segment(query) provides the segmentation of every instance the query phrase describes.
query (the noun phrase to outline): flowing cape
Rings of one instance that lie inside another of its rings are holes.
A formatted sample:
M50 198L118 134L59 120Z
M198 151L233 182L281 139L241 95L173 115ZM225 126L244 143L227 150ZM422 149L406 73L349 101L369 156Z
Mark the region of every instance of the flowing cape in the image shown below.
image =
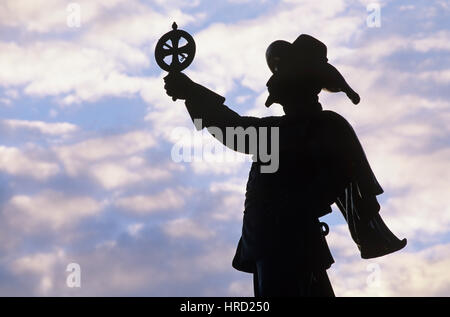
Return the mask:
M336 198L335 202L347 222L350 233L352 238L359 248L362 258L367 259L382 256L399 250L406 246L408 240L404 239L400 240L391 232L379 214L380 206L375 196L382 194L383 190L376 178L371 168L361 145L356 134L350 124L342 116L330 111L323 111L326 117L325 122L336 127L332 130L339 131L338 145L339 153L336 155L341 155L344 161L349 164L348 175L348 182L343 191Z

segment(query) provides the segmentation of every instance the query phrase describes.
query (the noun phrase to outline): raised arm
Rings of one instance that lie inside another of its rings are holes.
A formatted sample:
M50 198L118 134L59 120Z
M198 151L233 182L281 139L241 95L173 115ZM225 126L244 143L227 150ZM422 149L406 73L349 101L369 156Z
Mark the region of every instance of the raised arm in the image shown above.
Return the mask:
M210 133L225 145L233 150L248 154L254 154L258 153L260 127L265 127L267 128L271 126L270 118L260 118L245 116L241 116L237 113L224 105L225 98L206 88L194 82L185 75L180 72L175 74L171 74L164 78L167 94L173 98L185 100L185 104L189 114L197 129L200 130L206 127ZM266 135L267 142L265 147L270 149L270 135Z

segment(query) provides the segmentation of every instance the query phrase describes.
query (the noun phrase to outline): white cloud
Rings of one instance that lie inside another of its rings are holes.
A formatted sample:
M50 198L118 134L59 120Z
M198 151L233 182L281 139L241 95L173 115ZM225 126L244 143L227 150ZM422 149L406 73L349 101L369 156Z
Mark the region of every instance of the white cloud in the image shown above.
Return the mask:
M332 254L338 254L340 258L350 258L359 256L358 251L357 245L353 241L350 235L349 230L347 224L341 224L343 225L338 225L330 227L330 233L326 238ZM339 213L338 209L333 211Z
M66 7L68 3L63 4L63 1L56 0L44 1L38 1L31 3L28 1L17 0L19 1L4 1L0 10L0 14L1 24L11 27L23 26L28 31L35 31L39 32L46 31L52 28L61 27L65 25L66 19Z
M57 156L61 161L67 173L72 177L76 177L84 175L94 180L105 189L112 189L144 181L158 181L170 179L173 172L179 172L184 170L184 166L169 161L165 162L151 162L145 157L144 152L156 146L156 141L152 134L146 131L134 131L123 134L94 138L70 145L59 146L53 149Z
M63 249L58 249L53 252L44 253L44 252L27 255L14 260L10 267L11 271L17 276L35 276L37 280L34 286L33 292L42 296L50 294L58 284L64 284L64 281L57 281L58 274L58 269L65 269L64 265L69 264L66 254ZM26 292L27 290L22 290Z
M73 124L64 122L52 123L45 122L41 121L17 120L13 119L5 119L0 121L0 124L7 128L14 130L17 129L24 129L38 132L43 134L52 135L63 135L67 134L72 133L78 130L77 126Z
M437 243L418 251L411 246L412 239L409 240L410 245L400 251L383 257L367 260L361 259L359 251L356 245L352 240L346 225L332 226L327 238L331 251L336 261L328 272L334 289L337 296L446 296L450 291L449 287L450 275L447 270L450 260L449 245ZM390 225L391 218L383 216Z
M396 231L408 237L412 236L419 240L427 241L434 235L441 235L447 233L450 227L450 216L448 204L446 200L447 194L450 190L450 186L447 181L450 177L447 166L450 159L450 151L447 145L433 149L433 141L448 136L448 131L439 129L438 120L433 119L429 122L422 121L419 125L412 124L406 120L386 126L380 131L374 132L365 137L366 151L378 178L386 192L387 200L382 207Z
M91 164L95 162L110 158L121 158L124 156L129 156L139 152L141 152L155 145L155 140L150 134L144 131L134 131L123 134L108 136L90 139L71 145L68 145L57 147L54 150L64 165L64 166L70 175L74 175L84 170L87 164Z
M163 225L163 229L168 236L174 238L192 238L196 239L203 240L213 237L215 235L214 231L213 231L198 223L188 218L177 218L177 219L170 221Z
M410 35L389 34L381 37L371 38L367 40L363 37L353 45L357 47L352 47L346 54L338 55L333 54L333 61L338 57L339 61L351 65L358 63L362 65L373 65L377 64L380 68L378 62L382 62L395 53L402 52L412 54L436 52L448 52L450 48L448 41L450 37L450 32L442 30L441 31L429 32ZM414 73L419 70L414 68Z
M94 179L102 186L107 189L111 189L143 181L158 181L167 179L171 177L171 165L166 165L167 170L162 166L154 167L150 167L143 159L141 164L137 165L130 162L134 159L132 157L131 159L112 162L107 161L102 163L94 164L88 166L89 175Z
M180 8L183 7L183 8L187 7L189 8L196 7L200 4L200 0L155 0L156 3L161 6L168 9Z
M142 223L134 223L136 224L132 224L128 226L127 227L127 231L131 236L135 237L139 236L140 232L141 232L145 225Z
M0 146L0 170L12 175L27 176L39 180L45 180L52 176L56 175L59 171L59 167L56 163L47 161L39 158L37 154L30 150L23 151L14 147L10 147Z
M219 192L223 191L228 192L235 192L241 194L245 194L246 183L244 179L238 178L231 178L226 181L222 182L214 182L210 183L210 191L214 193L215 192Z
M421 80L426 81L432 80L433 81L438 84L444 85L448 85L449 82L450 84L450 69L442 69L444 70L434 71L426 71L418 73L417 75Z
M177 189L167 189L159 193L152 195L138 195L120 198L115 201L115 205L124 210L125 211L140 215L144 215L163 210L180 209L185 203L185 197L190 195L193 191L185 189L179 188Z
M439 245L439 244L418 252L407 252L403 251L380 258L368 260L357 259L356 256L350 260L340 263L339 260L344 260L339 258L330 271L330 277L337 296L445 296L449 294L450 276L448 272L448 267L450 264L449 244L445 244Z
M26 232L43 230L45 228L57 231L64 228L75 226L81 219L97 215L102 209L102 205L90 197L82 196L72 196L65 193L53 191L44 191L33 196L23 195L15 195L7 202L4 208L4 214L9 224L14 227L25 231Z
M248 278L244 280L238 280L231 282L228 288L228 292L229 296L234 297L250 297L254 296L253 282Z
M12 42L8 43L1 42L1 64L3 70L0 80L1 85L26 85L25 92L41 96L68 93L74 90L83 98L87 99L96 97L95 89L105 90L119 75L115 74L115 62L104 53L69 42L59 41L49 41L45 42L37 42L20 45Z
M211 218L217 221L241 221L243 214L246 185L245 179L234 178L230 178L225 181L210 183L209 188L210 192L213 193L212 198L216 201L214 209L210 211Z
M4 0L0 9L0 23L6 26L25 29L26 31L43 33L52 32L58 33L63 32L67 32L71 29L67 25L67 18L70 13L67 9L70 2L62 0L37 0L32 2L25 0ZM81 25L85 24L89 25L93 20L103 13L116 7L122 3L126 3L130 1L116 0L110 0L106 1L102 0L93 1L79 0L75 2L80 6L81 20Z
M58 96L57 100L63 105L97 100L105 96L132 96L140 91L143 87L144 78L130 75L130 73L142 74L142 69L147 68L153 60L148 54L160 36L170 30L171 21L175 19L182 24L193 22L195 18L183 13L180 9L165 8L163 12L158 12L148 6L137 1L77 1L81 9L81 27L74 30L66 26L67 9L68 2L53 0L30 4L26 1L8 1L0 10L0 23L11 27L24 28L28 31L43 32L70 32L71 40L52 38L43 41L39 40L23 42L0 42L0 66L3 70L0 76L0 86L25 86L24 92L34 96Z
M197 267L202 267L204 272L212 272L217 273L229 271L231 262L235 252L235 247L227 245L218 245L214 247L209 247L207 251L202 254L198 256L193 258L193 264Z
M53 253L37 253L33 255L23 257L16 260L13 267L16 272L31 272L41 274L43 274L51 270L57 261L65 256L64 250L60 249Z

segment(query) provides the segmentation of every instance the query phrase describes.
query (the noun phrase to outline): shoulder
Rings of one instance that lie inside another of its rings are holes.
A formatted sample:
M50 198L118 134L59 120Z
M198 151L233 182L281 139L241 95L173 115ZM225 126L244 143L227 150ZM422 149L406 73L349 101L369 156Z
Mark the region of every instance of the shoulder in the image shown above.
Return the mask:
M312 129L319 133L328 135L332 134L336 137L353 135L354 131L352 127L348 121L344 117L333 111L328 110L324 110L319 113L311 122Z
M350 125L346 119L342 116L335 112L330 110L322 110L316 117L314 121L318 123L319 124L333 126L349 127Z
M326 144L331 147L336 147L347 148L354 141L356 136L354 130L346 119L337 113L329 110L324 110L313 119L310 124L310 136L317 142L321 144Z

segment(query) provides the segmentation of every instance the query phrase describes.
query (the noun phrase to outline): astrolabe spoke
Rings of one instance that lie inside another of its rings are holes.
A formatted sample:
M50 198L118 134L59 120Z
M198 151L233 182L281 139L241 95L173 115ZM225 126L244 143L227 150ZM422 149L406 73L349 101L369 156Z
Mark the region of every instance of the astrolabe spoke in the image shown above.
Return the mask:
M176 67L178 67L181 63L179 59L177 54L174 54L172 57L172 61L171 66Z
M169 40L163 44L163 48L166 49L172 49L172 47L169 43L170 40Z
M187 44L179 48L178 51L180 53L184 53L188 54L188 55L192 53L192 49L193 49L192 43L188 42L187 43Z
M163 57L169 56L170 55L174 55L174 50L172 49L164 49L162 52Z
M180 37L178 34L171 34L170 39L171 40L173 49L178 49L178 48Z

